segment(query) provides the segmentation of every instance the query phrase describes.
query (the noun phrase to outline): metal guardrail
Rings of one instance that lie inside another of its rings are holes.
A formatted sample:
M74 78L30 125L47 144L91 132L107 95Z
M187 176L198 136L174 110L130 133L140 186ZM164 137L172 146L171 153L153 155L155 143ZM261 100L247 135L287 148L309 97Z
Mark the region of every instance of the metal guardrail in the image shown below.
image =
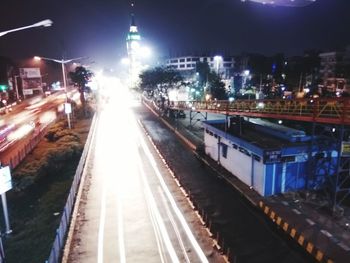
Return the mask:
M77 168L75 174L73 181L63 212L59 226L56 231L56 236L54 241L52 247L49 257L44 263L56 263L60 262L60 260L62 253L62 249L64 248L67 231L69 227L72 213L74 206L76 196L80 183L81 176L82 176L87 157L89 149L91 146L93 135L95 128L97 115L95 114L93 118L89 133L85 144L84 149Z
M194 101L186 102L184 101L170 102L169 107L175 109L212 112L216 113L232 115L241 115L255 117L275 118L305 121L313 121L322 123L341 124L350 125L350 98L315 98L313 99L304 99L282 100L278 99L272 100L245 100L223 101L214 100L208 101Z

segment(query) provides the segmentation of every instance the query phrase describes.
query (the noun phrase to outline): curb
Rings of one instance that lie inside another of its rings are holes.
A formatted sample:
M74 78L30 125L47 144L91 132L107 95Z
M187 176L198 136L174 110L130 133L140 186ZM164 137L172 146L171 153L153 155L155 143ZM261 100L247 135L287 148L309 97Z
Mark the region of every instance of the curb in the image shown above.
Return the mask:
M272 221L288 235L293 239L312 256L319 262L324 263L334 263L334 260L327 256L323 251L319 249L311 242L306 239L302 233L297 232L296 228L295 228L271 209L271 208L262 201L259 201L259 207L268 218Z
M85 162L82 175L79 183L78 192L77 192L71 217L71 219L66 239L65 244L63 249L63 253L61 263L67 263L69 258L72 243L76 224L76 220L78 215L80 205L80 202L84 187L85 179L87 172L86 162ZM92 144L95 136L97 126L96 124L98 120L98 115L95 115L96 119L94 120L93 127L93 132L91 140ZM86 160L89 160L91 154L91 150L92 148L90 144L89 150L86 157Z
M195 151L197 148L198 147L194 144L192 142L179 132L161 116L150 107L147 103L143 103L143 105L144 105L164 123L162 124L164 124L171 130L187 144L191 149Z

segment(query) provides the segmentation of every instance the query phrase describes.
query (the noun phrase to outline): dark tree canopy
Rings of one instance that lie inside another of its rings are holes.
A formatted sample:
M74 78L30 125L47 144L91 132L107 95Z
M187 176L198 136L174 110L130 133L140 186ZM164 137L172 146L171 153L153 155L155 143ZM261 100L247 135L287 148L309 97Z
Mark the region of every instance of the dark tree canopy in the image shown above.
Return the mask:
M80 94L80 99L82 104L84 105L85 103L85 99L84 92L89 91L88 87L86 86L90 80L93 75L93 74L89 69L88 71L85 67L79 66L77 67L76 67L74 72L69 72L69 75L71 79L78 87Z
M181 83L183 79L180 73L177 71L173 69L165 67L157 67L155 68L150 69L143 71L140 75L140 81L141 79L140 86L141 90L146 91L154 91L156 90L161 91L167 93L167 89L174 87L178 87L180 83Z
M225 85L222 81L220 76L214 71L211 71L209 66L207 62L198 62L196 65L196 71L198 74L198 83L200 87L202 87L206 86L207 90L207 94L211 94L212 98L215 98L219 100L224 100L228 97L227 93L225 89Z

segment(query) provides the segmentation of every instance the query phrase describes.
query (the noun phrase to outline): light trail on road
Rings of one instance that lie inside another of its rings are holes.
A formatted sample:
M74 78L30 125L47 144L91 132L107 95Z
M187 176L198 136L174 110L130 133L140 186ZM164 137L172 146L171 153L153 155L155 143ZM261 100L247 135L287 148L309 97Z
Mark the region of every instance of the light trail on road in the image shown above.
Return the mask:
M84 215L84 221L86 225L82 227L79 239L83 240L79 248L79 258L74 260L81 262L110 262L117 259L120 263L133 262L209 262L187 223L183 213L176 203L172 193L163 177L166 176L177 187L171 176L169 171L162 162L141 128L131 108L127 105L123 105L116 99L129 97L120 90L120 94L115 94L99 115L94 155L92 159L91 178L91 185L88 193ZM122 112L118 117L118 122L116 118L116 112ZM194 213L191 209L186 213ZM199 223L197 227L203 227Z
M159 180L160 185L172 207L186 234L197 254L201 262L208 262L208 261L203 251L200 247L192 232L187 223L183 215L177 205L172 195L167 186L161 173L158 168L157 164L151 152L142 136L139 131L139 138L141 142L142 147Z

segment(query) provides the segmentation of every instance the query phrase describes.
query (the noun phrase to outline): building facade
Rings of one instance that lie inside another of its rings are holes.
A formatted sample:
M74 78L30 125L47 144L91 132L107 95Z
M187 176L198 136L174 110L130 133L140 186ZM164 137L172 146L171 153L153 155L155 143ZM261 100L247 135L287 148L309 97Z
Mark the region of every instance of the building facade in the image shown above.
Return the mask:
M333 92L341 92L348 91L349 86L347 78L347 65L346 56L347 52L342 52L334 51L332 52L327 52L319 54L320 60L321 58L320 65L320 76L322 80L324 86L328 91Z
M235 64L235 60L234 57L209 56L208 56L184 56L180 57L176 57L170 58L166 60L166 66L173 68L182 72L195 73L196 71L196 62L205 62L209 64L210 69L216 72L221 75L223 79L228 79L232 76Z

